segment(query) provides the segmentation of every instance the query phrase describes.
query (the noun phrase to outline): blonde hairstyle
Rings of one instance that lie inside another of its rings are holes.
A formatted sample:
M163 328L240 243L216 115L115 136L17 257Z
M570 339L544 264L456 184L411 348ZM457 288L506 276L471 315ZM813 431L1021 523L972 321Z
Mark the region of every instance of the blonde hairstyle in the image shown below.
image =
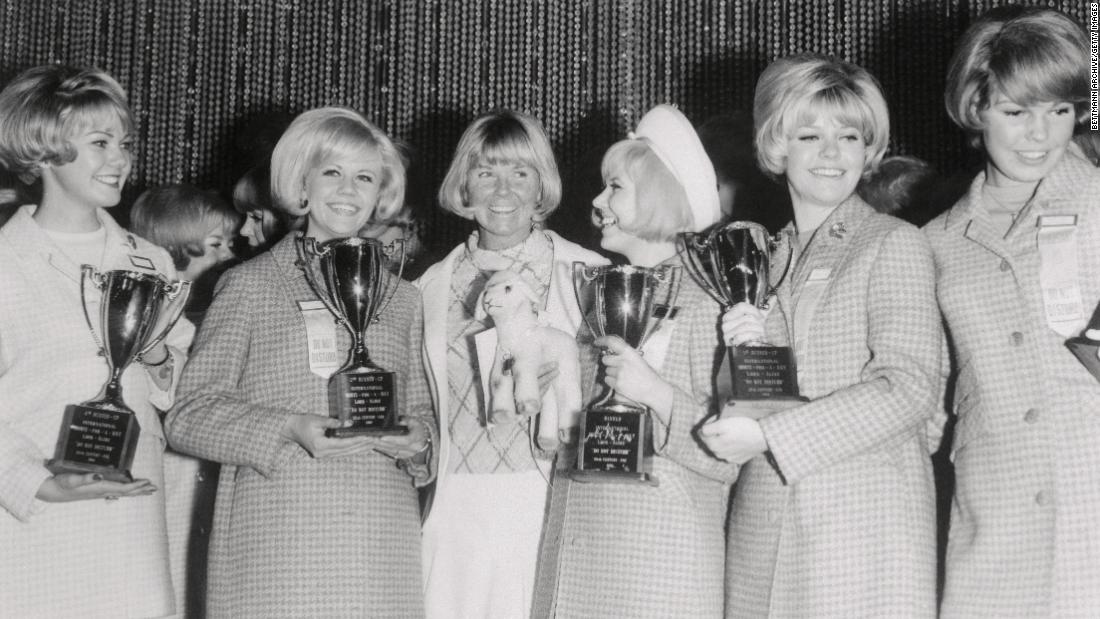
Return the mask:
M786 143L797 127L816 118L820 114L832 115L842 124L858 128L868 150L863 173L865 177L876 167L884 155L889 139L889 114L887 105L877 80L863 68L847 62L814 54L800 54L776 60L767 67L757 82L753 107L757 160L762 170L777 178L786 171Z
M280 138L271 154L271 196L274 207L293 218L308 214L308 205L303 204L302 196L307 175L335 154L354 154L366 149L374 149L382 159L382 174L377 211L380 217L387 217L400 209L404 201L406 178L402 159L390 138L356 111L342 107L323 107L304 112L293 121Z
M1078 123L1082 123L1089 117L1089 93L1088 70L1090 64L1088 39L1082 26L1064 14L1052 9L1009 6L989 10L966 30L950 62L944 99L947 112L952 121L969 134L971 146L979 147L984 126L979 113L989 107L996 91L1018 105L1026 106L1041 102L1064 101L1074 104Z
M27 184L33 183L41 174L40 163L62 165L74 161L77 154L71 143L72 138L105 114L116 114L127 134L134 131L125 91L112 77L99 69L50 64L34 67L20 74L0 92L0 162Z
M605 181L619 171L627 175L634 185L637 217L634 224L629 227L621 226L624 230L644 240L657 242L675 240L677 232L692 231L694 221L687 195L680 183L643 138L622 140L612 145L605 154L601 163L601 175Z
M449 168L439 191L438 198L442 208L467 219L472 217L468 204L467 173L481 163L513 162L529 166L537 171L540 184L539 199L535 211L535 220L544 221L559 205L562 193L560 175L549 139L539 122L529 115L509 110L501 110L484 115L474 121L462 135Z
M220 225L232 234L240 224L240 215L214 192L203 190L188 184L178 184L151 188L142 193L135 202L130 213L131 230L147 240L167 250L172 257L177 270L182 271L190 264L191 258L201 257L206 251L204 240L211 230Z

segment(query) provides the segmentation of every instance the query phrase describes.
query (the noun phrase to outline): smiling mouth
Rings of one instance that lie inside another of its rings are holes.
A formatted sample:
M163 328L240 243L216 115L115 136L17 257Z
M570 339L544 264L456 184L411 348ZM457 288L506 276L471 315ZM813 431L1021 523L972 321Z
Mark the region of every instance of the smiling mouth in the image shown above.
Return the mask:
M829 178L838 178L844 175L844 170L833 168L815 168L810 170L813 175Z
M1017 155L1022 159L1029 162L1039 162L1046 158L1049 151L1017 151Z
M117 188L120 184L121 176L119 175L100 175L93 178L95 178L99 182L106 185Z
M355 206L344 203L330 203L328 205L329 209L339 214L350 216L355 215L359 212L359 208Z
M513 213L519 209L513 206L490 206L488 210L492 213L498 215L509 215Z
M599 229L603 230L617 224L619 220L611 214L597 211L596 214L595 223Z

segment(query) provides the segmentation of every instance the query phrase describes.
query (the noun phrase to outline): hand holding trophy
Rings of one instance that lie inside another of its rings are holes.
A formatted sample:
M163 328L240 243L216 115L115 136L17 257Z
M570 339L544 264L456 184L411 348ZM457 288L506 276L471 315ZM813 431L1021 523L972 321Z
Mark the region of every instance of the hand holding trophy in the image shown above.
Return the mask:
M329 378L329 415L346 423L343 427L326 429L325 436L344 437L364 435L377 436L407 434L410 429L397 423L396 373L380 368L371 360L365 344L365 332L378 318L396 291L404 261L404 244L400 243L399 271L395 276L385 267L389 257L397 250L372 239L354 237L334 239L319 243L312 237L301 237L296 241L302 267L310 286L333 315L351 333L352 345L346 363ZM319 283L313 267L314 260L319 261L322 279Z
M789 269L789 256L787 266L777 282L770 284L771 257L776 244L764 227L753 222L735 221L713 229L708 233L680 233L685 261L690 274L697 283L729 311L740 303L746 303L759 310L768 309L768 299ZM723 366L728 366L727 411L757 417L807 401L799 395L795 362L791 348L767 345L762 332L759 337L730 345ZM745 315L743 323L751 323L753 317ZM720 384L726 378L720 375Z
M93 400L66 407L54 457L46 465L53 474L72 473L95 473L107 480L127 483L134 481L130 471L141 428L134 412L124 403L120 379L131 362L148 352L163 340L181 315L191 286L189 281L169 282L161 276L122 270L98 272L91 265L82 265L81 296L85 318L108 366L109 376L99 395ZM85 292L89 282L102 291L99 307L99 329L94 328L89 311L89 300Z
M584 319L595 337L617 336L630 346L639 350L656 329L674 303L679 291L680 271L678 267L597 266L591 267L577 261L573 266L574 286ZM571 478L582 481L658 483L652 474L652 422L647 407L621 396L615 390L607 389L598 400L583 410L576 467L570 474ZM662 286L666 291L661 303L656 302ZM659 306L664 306L665 313L656 312Z

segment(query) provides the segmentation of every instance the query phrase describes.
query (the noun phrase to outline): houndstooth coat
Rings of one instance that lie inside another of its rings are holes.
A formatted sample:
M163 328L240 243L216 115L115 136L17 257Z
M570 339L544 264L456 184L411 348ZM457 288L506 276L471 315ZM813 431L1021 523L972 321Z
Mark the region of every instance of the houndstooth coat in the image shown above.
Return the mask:
M764 418L760 423L771 451L745 464L736 485L729 515L726 617L931 617L935 615L936 555L934 484L925 428L936 404L942 332L935 303L933 258L919 230L897 219L879 214L854 195L832 212L778 289L778 304L767 318L768 336L773 345L793 342L800 390L811 402Z
M533 617L653 619L675 617L709 618L722 617L723 559L723 524L730 484L736 476L738 467L714 459L699 445L692 432L712 410L713 369L721 348L718 304L685 274L675 304L680 308L675 319L666 321L659 331L671 329L670 342L658 374L676 388L670 427L666 428L654 417L654 473L660 485L571 482L564 473L576 462L576 447L559 452L538 570ZM603 390L596 385L599 350L582 346L582 378L588 400ZM680 264L677 257L665 264Z
M967 197L924 228L935 253L938 275L938 295L958 369L953 404L957 418L952 453L956 474L942 613L945 617L1100 617L1100 385L1064 345L1065 338L1047 326L1039 276L1038 221L1039 216L1076 216L1078 277L1083 312L1073 334L1077 335L1100 300L1100 173L1087 162L1068 152L1061 163L1048 174L1005 238L993 232L982 197L984 173L975 178ZM1062 260L1054 268L1065 271L1071 265Z
M141 429L131 472L135 478L149 479L159 490L153 495L108 501L89 500L49 504L34 498L39 487L50 475L43 462L52 457L66 406L92 400L108 379L108 366L99 353L82 310L80 266L74 263L32 219L34 206L24 206L0 230L0 507L0 615L11 617L149 617L171 615L174 607L166 535L162 457L165 444L155 407L171 406L171 393L158 390L141 365L131 364L122 375L123 399L136 414ZM169 254L122 229L105 210L96 213L107 234L101 270L122 269L170 277L174 272ZM185 363L189 329L183 320L167 337L177 374ZM99 292L88 285L89 314L98 331Z
M211 543L209 574L209 615L216 617L422 617L418 504L414 480L389 459L373 451L343 458L313 459L303 448L280 437L280 430L291 414L328 414L327 380L309 370L306 331L296 301L317 299L297 265L293 232L267 252L224 274L193 349L191 361L183 375L177 401L166 422L168 438L177 450L222 463ZM402 281L387 309L366 331L366 345L375 364L397 373L399 410L403 418L416 418L434 430L430 400L419 355L422 324L419 297L412 285ZM348 350L351 337L337 326L337 350Z

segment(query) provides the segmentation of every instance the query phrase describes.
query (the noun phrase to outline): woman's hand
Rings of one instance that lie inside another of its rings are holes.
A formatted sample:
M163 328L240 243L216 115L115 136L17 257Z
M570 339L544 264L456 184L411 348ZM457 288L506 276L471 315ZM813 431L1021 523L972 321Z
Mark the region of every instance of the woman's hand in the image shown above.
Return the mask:
M672 386L663 379L644 359L640 353L617 336L603 336L595 340L594 344L605 349L601 361L605 368L603 383L623 396L647 406L664 418L671 411L674 397Z
M731 416L729 417L712 419L700 426L698 433L699 437L714 456L721 460L740 465L767 451L768 447L764 434L757 420L741 416Z
M156 487L147 479L138 479L128 483L104 480L99 474L60 473L42 482L35 497L45 502L54 503L101 499L114 500L119 498L149 495L156 491Z
M724 313L722 317L722 327L723 339L728 346L740 346L750 343L767 341L765 325L765 316L764 312L748 302L740 302Z
M339 428L344 424L338 419L307 414L298 414L290 417L280 432L282 437L301 446L315 458L334 458L352 455L369 450L377 446L378 438L365 436L333 438L325 436L325 430L329 428Z
M377 439L376 449L384 455L396 459L409 459L427 449L429 433L423 423L417 421L405 420L410 429L409 433L404 435L392 435L382 436Z

